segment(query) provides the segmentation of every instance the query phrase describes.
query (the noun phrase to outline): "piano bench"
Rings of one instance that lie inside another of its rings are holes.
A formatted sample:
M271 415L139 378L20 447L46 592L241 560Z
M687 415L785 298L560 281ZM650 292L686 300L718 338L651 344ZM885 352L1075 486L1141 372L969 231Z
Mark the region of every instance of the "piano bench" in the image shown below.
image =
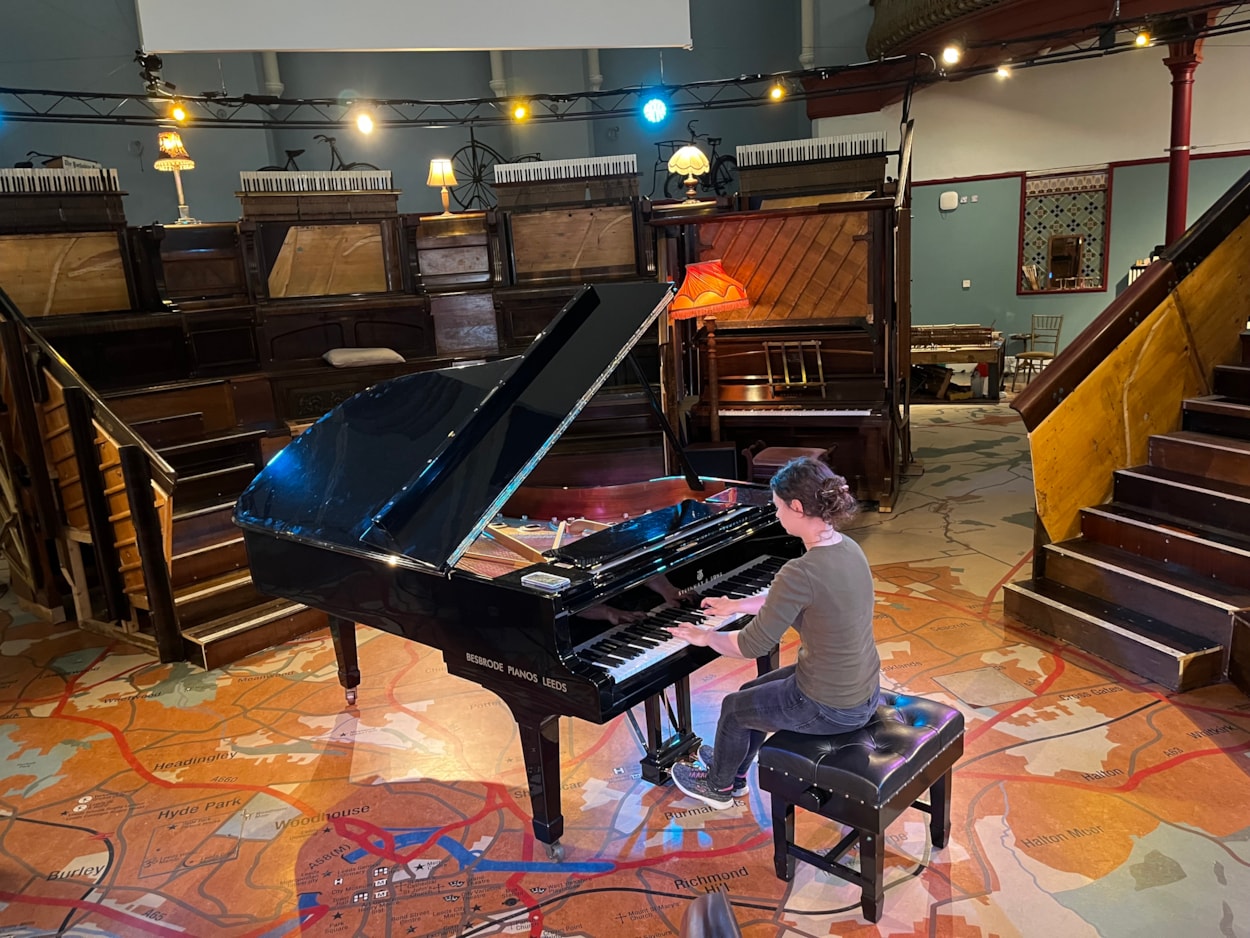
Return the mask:
M784 446L766 446L762 440L757 442L741 450L745 461L747 481L768 484L775 473L789 461L804 457L812 457L820 459L829 465L835 446L824 449L816 447Z
M852 732L829 736L783 731L770 736L759 753L759 785L770 794L774 841L775 874L785 882L793 879L796 858L861 887L861 905L865 919L876 923L882 916L885 830L906 808L913 807L930 814L930 833L934 849L945 847L950 829L951 781L953 768L963 751L964 719L959 711L931 700L882 691L882 704L867 726ZM797 806L851 828L833 849L820 853L795 844L795 810ZM854 845L859 844L859 870L837 862ZM930 793L927 805L916 800L926 790Z

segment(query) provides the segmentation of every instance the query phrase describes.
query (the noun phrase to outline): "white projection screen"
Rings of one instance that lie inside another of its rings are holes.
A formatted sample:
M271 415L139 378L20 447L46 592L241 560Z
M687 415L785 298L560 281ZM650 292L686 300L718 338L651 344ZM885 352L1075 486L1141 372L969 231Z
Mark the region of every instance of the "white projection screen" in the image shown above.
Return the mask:
M136 0L143 49L148 52L326 51L440 51L601 48L691 47L689 0L385 0L210 0Z

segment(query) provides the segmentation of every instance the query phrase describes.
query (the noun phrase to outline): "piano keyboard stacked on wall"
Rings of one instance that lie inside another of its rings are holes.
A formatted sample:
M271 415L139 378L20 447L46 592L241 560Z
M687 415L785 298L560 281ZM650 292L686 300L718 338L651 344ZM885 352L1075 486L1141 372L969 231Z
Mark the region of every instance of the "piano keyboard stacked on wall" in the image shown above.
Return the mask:
M828 137L813 138L740 146L736 147L736 158L739 168L748 167L818 162L883 154L886 149L886 137L884 132L867 132Z
M325 193L393 190L392 173L388 170L367 171L260 171L240 173L240 186L243 193Z
M71 169L13 168L0 170L0 194L77 193L113 193L120 192L117 169Z
M494 184L523 183L541 181L562 181L638 175L636 154L561 160L519 162L494 165Z

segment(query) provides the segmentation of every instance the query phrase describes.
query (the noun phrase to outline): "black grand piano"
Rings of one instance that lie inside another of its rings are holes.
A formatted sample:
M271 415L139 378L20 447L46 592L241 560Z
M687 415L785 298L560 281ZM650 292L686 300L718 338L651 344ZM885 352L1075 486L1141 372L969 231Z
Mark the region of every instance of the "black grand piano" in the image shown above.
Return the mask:
M779 527L767 488L692 475L640 484L647 502L623 519L619 501L604 509L603 492L583 500L576 489L521 489L526 476L667 305L672 288L650 282L582 287L523 356L394 378L356 395L325 415L272 460L239 498L234 520L243 529L254 583L260 591L304 603L329 614L341 681L352 704L360 681L354 628L359 622L441 650L449 672L476 682L503 698L518 723L532 803L534 832L554 860L563 858L558 719L562 714L600 723L645 704L643 778L662 784L672 765L700 744L691 729L689 674L715 657L713 652L674 639L662 626L702 615L694 610L703 595L748 595L759 590L801 545ZM591 503L600 505L601 522L526 561L492 564L493 528L504 518L586 517ZM594 614L607 607L642 613L643 618L614 625ZM666 605L650 586L661 574L681 595ZM761 670L776 666L776 649L758 663Z

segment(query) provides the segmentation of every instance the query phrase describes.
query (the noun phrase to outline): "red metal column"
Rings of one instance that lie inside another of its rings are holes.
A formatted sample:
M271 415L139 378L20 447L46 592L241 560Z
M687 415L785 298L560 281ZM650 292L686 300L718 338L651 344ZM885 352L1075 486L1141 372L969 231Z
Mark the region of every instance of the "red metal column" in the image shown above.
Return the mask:
M1165 243L1169 244L1177 240L1186 230L1187 201L1189 173L1192 93L1195 70L1202 60L1201 51L1203 39L1199 37L1169 42L1169 55L1163 60L1172 75L1172 99L1168 189ZM1191 33L1210 23L1210 14L1200 14L1175 23Z

